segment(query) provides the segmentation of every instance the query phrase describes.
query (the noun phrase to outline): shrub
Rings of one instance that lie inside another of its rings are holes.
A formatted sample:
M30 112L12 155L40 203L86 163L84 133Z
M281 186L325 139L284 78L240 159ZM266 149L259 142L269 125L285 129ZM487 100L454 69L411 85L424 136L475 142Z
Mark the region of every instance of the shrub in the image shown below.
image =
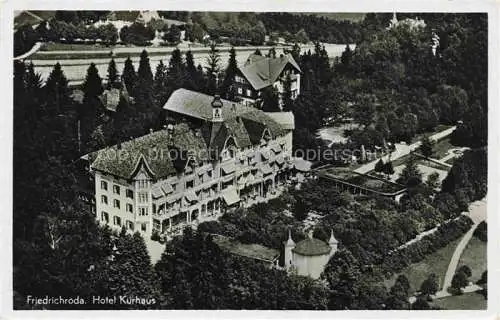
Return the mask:
M483 242L487 242L487 223L484 221L482 221L477 227L473 235Z
M160 241L160 237L159 233L155 230L156 231L153 231L151 236L151 240L156 241Z
M402 270L402 269L410 264L419 262L427 255L436 251L461 236L468 230L469 230L473 223L470 217L462 216L457 219L453 220L446 224L440 226L437 231L424 237L419 241L412 244L402 249L387 255L382 262L381 269L387 274L391 275Z

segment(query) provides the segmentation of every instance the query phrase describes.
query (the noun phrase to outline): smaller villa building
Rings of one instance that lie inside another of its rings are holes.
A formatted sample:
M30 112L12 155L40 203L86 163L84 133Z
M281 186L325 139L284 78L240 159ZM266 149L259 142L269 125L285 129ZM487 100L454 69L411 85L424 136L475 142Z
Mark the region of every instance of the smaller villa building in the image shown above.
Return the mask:
M237 92L237 96L245 105L253 105L262 98L262 90L270 87L274 87L278 93L279 104L282 108L282 96L285 90L285 82L288 77L290 81L291 98L294 99L300 95L300 77L302 72L299 66L291 54L283 55L279 57L267 57L251 53L243 67L239 67L235 79L235 85Z
M285 268L287 271L294 272L299 275L308 276L314 279L318 279L323 271L330 258L338 251L338 242L335 238L332 232L328 243L313 237L312 232L310 232L309 237L297 243L295 243L291 237L291 233L289 231L289 237L285 245L285 250L284 254L285 262Z

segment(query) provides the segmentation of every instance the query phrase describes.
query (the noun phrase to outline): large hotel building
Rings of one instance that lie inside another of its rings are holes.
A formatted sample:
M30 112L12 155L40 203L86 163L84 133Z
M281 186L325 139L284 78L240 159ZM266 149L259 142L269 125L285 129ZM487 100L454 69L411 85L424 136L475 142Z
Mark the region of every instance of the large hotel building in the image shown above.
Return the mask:
M228 209L263 202L277 196L284 189L284 185L303 167L298 159L292 159L292 136L294 128L294 118L291 112L266 113L258 109L185 89L177 89L164 106L171 123L163 129L129 141L103 149L88 155L91 170L95 183L95 214L100 222L115 228L125 228L131 232L140 231L145 237L156 233L167 237L178 233L186 226L217 218Z

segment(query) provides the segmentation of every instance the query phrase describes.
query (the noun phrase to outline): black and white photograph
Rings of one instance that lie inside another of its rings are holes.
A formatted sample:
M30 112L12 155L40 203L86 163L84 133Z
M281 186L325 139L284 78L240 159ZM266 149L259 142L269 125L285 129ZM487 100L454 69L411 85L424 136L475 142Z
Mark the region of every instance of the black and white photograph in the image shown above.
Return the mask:
M11 33L8 88L13 88L12 115L12 163L12 196L11 251L11 311L112 310L397 310L401 311L486 310L499 307L496 300L488 302L488 149L489 90L498 91L489 82L489 35L492 20L487 11L454 12L402 10L335 12L319 6L311 11L219 10L173 10L158 2L158 10L97 10L61 7L53 10L16 9L5 31Z

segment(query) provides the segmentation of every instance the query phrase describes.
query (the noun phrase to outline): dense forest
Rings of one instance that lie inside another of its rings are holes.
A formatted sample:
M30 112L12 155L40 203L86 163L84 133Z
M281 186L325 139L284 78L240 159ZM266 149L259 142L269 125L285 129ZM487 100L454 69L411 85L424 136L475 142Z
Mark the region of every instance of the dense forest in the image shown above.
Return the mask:
M311 41L318 41L334 43L356 43L360 38L359 23L346 20L337 20L314 15L302 15L242 12L196 12L158 11L162 18L179 20L188 23L182 26L170 25L161 20L154 19L147 24L135 20L139 12L129 14L132 24L119 30L112 24L104 24L97 27L92 24L99 21L105 21L110 12L106 11L56 11L52 18L37 24L34 29L30 24L19 25L14 34L16 46L14 50L14 56L19 55L29 50L36 41L48 41L70 43L80 43L85 39L86 43L98 43L109 46L115 45L118 39L124 44L130 44L142 46L149 46L154 38L156 30L162 32L167 45L174 45L183 40L195 42L206 42L206 35L210 36L211 41L222 42L228 42L232 45L251 45L276 44L281 36L287 43L307 43ZM185 38L181 39L181 30L185 32ZM266 35L270 37L266 42Z
M175 89L183 87L212 94L218 89L224 97L231 98L236 64L234 49L226 70L221 70L218 47L212 43L209 67L195 66L191 52L175 51L151 73L147 51L142 52L138 70L128 58L121 75L117 74L115 60L110 61L106 83L91 63L83 86L83 101L74 101L61 65L56 66L44 84L31 64L14 61L14 191L13 232L14 240L14 306L19 309L37 308L26 304L26 295L43 296L139 295L154 298L157 303L148 308L245 309L404 309L420 307L409 305L407 279L401 276L390 290L380 283L384 277L463 234L470 222L463 219L443 227L435 236L389 260L383 256L422 231L459 216L471 201L483 198L487 190L487 16L478 14L418 14L429 26L416 30L402 26L387 30L390 14L367 14L362 23L360 40L354 50L347 47L342 57L333 63L318 42L312 52L303 52L295 45L290 51L303 71L303 92L295 101L284 95L285 107L296 115L295 148L326 147L314 135L326 117L353 117L361 126L350 135L347 147L364 145L368 148L389 141L411 140L418 132L425 132L440 124L459 124L452 139L473 149L455 162L439 193L435 194L432 186L423 181L418 170L407 170L417 183L409 185L409 193L399 204L383 198L353 197L325 184L310 182L267 205L236 211L223 217L220 221L201 225L198 231L189 230L170 243L161 259L155 266L151 264L144 241L138 234L115 233L98 225L88 207L80 198L77 159L85 153L162 128L165 117L160 108ZM205 232L226 234L244 242L254 242L279 249L290 226L296 240L305 237L299 229L307 210L316 210L323 218L315 231L315 237L326 239L331 228L342 242L342 249L331 260L323 275L326 285L231 256L219 250ZM107 112L100 97L104 90L112 88L124 91L114 115ZM431 27L442 38L436 56L430 50ZM272 112L276 107L270 98L263 107ZM289 209L293 216L283 216L282 209ZM55 309L69 306L50 305L45 308ZM100 305L87 305L82 308L104 308ZM144 308L135 304L118 308ZM78 122L81 126L81 138L77 133Z

